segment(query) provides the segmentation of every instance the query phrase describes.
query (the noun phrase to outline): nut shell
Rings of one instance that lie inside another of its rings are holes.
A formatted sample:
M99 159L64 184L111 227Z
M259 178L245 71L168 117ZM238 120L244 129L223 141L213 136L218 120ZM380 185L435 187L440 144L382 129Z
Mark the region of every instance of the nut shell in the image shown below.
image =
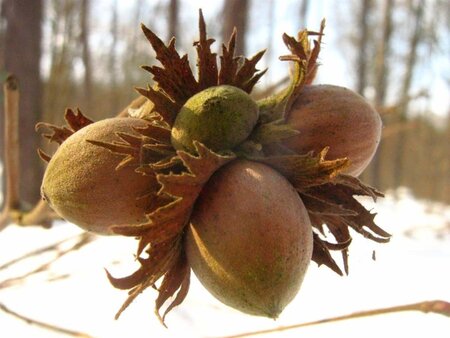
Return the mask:
M45 172L41 189L42 196L61 217L87 230L101 234L112 234L111 226L116 225L139 224L146 221L145 210L145 199L137 199L156 187L154 177L141 175L135 172L136 166L127 166L116 170L116 166L120 163L123 157L103 147L92 144L87 140L106 142L118 141L117 132L135 133L131 127L143 127L147 124L144 120L133 118L112 118L99 121L87 126L78 131L63 142L51 159Z
M242 160L237 160L217 171L204 188L196 203L185 239L185 247L189 263L201 283L217 298L225 304L248 314L276 318L298 292L311 258L313 244L311 227L307 212L298 194L287 180L273 169L263 164Z
M291 109L286 115L286 121L301 133L288 139L283 143L297 153L306 153L313 150L317 153L326 147L330 147L326 159L349 158L350 166L343 172L355 176L360 175L370 162L375 153L381 138L382 121L379 115L371 105L360 95L346 88L329 85L313 85L305 87L300 95L294 103Z

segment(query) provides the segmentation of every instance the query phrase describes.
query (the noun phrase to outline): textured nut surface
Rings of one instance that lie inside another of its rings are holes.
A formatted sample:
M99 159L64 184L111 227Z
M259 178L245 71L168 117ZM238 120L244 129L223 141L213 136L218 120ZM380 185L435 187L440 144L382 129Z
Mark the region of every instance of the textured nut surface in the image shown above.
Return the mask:
M172 131L172 144L178 150L195 151L192 141L198 141L215 151L231 149L246 139L254 127L258 119L258 107L256 103L247 93L240 89L232 86L224 85L205 89L192 97L184 104L176 118Z
M142 127L147 124L144 120L132 118L113 118L103 120L87 126L70 136L58 149L51 159L45 172L41 189L42 195L56 212L62 217L85 229L102 234L109 234L111 225L138 224L146 220L144 211L145 207L144 200L136 199L154 188L154 177L144 176L135 172L136 167L129 166L116 170L117 166L123 158L103 147L91 144L86 140L93 140L105 142L111 142L119 140L115 133L119 132L134 133L131 127Z
M349 158L351 164L344 172L357 177L369 164L375 153L381 138L381 131L382 125L380 116L368 102L360 95L346 88L329 85L312 85L304 88L301 94L294 103L292 109L286 114L287 122L301 133L286 140L285 145L299 153L306 153L313 150L319 153L324 147L330 146L326 159Z
M287 180L274 170L263 164L238 159L216 172L204 188L196 203L186 237L185 247L190 265L202 284L220 301L245 313L276 318L298 292L312 255L312 230L306 210L298 194Z

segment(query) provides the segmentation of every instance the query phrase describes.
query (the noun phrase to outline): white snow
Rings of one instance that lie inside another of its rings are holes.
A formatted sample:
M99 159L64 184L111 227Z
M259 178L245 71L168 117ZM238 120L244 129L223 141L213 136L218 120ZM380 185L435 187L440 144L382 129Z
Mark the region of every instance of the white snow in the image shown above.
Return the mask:
M46 272L29 277L25 283L0 290L0 302L17 312L31 318L86 333L98 338L146 337L218 337L300 323L358 311L435 299L450 300L450 206L415 200L406 190L398 190L396 199L390 194L375 205L367 200L362 201L378 213L377 223L394 235L389 244L370 243L355 233L350 253L350 276L340 278L328 269L312 263L298 296L286 309L277 321L245 315L227 307L216 300L193 278L189 295L183 304L171 312L167 318L168 329L161 326L152 312L157 291L149 289L134 302L118 321L114 320L114 315L126 297L126 292L114 289L106 279L103 268L108 268L116 276L125 275L136 267L133 258L136 243L133 239L114 237L102 237L80 250L63 257ZM428 336L437 337L448 337L450 330L450 320L442 315L407 312L345 321L269 334L260 337L362 337L398 336L411 338ZM32 250L81 233L74 225L61 222L51 230L10 226L0 234L0 264ZM41 337L50 338L65 336L30 325L0 311L0 336L4 338ZM45 255L22 263L0 272L0 282L29 270L52 255ZM48 280L69 273L70 278ZM372 260L372 251L376 249L376 261Z

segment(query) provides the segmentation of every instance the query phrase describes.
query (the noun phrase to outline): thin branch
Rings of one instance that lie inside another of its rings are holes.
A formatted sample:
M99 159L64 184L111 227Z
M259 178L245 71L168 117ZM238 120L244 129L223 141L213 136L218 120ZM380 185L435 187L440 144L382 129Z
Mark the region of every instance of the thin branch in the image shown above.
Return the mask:
M0 231L7 227L11 223L15 223L19 225L40 225L48 228L53 220L59 218L44 201L39 201L31 211L27 212L22 212L20 208L20 198L19 193L20 171L19 156L20 152L19 143L19 87L17 79L14 75L9 75L6 80L3 86L4 96L4 150L5 190L4 204L0 214Z
M410 311L418 311L426 313L435 313L450 317L450 303L442 300L435 300L433 301L427 301L416 303L391 307L362 311L351 314L329 318L310 322L280 327L272 329L250 332L231 336L221 337L219 338L238 338L247 337L283 331L327 323L345 320L391 313Z
M56 332L74 337L85 338L94 338L91 335L81 332L67 329L54 325L46 323L41 321L35 320L20 314L10 309L4 304L0 303L0 310L12 316L25 322L30 325L34 325L51 331Z
M6 184L5 207L9 209L14 209L19 207L20 198L19 195L19 172L20 168L19 159L19 88L17 79L13 75L9 75L4 84L4 96L5 100L4 105L5 116L4 133L5 137L4 144Z
M14 221L14 214L10 212L19 206L19 149L19 99L18 80L10 74L7 78L3 86L4 96L4 160L5 182L5 192L4 205L0 215L0 231L6 227L12 221Z
M44 247L36 249L21 256L15 258L1 265L0 266L0 270L3 270L9 267L22 261L47 252L56 250L58 247L65 243L73 240L79 238L79 237L84 235L84 232L83 234L70 237Z
M17 219L17 224L23 226L36 225L40 225L46 228L50 228L53 220L60 219L60 216L55 213L50 207L47 202L41 199L29 212L21 213Z
M35 250L0 266L0 269L4 269L20 262L26 259L37 256L50 251L55 251L56 256L44 263L30 271L20 276L11 278L0 282L0 289L6 288L11 286L16 285L32 275L48 270L52 264L67 254L73 251L77 250L91 242L96 238L94 234L88 233L83 233L83 234L76 236L77 241L69 247L62 250L61 245L73 239L73 238L66 239L58 242L46 247Z

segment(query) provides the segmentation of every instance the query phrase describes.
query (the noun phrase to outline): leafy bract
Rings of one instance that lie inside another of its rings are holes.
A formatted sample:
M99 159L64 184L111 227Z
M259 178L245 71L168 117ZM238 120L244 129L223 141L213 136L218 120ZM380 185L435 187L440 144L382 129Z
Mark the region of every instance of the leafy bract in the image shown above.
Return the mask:
M130 289L129 297L119 311L117 316L146 288L154 285L160 278L164 277L159 289L159 296L156 303L156 311L159 316L159 310L177 290L179 295L170 304L161 320L163 321L166 313L176 305L181 303L187 293L189 278L189 269L181 246L183 230L189 220L192 209L196 200L204 185L215 171L222 166L235 158L232 153L222 155L214 153L200 143L194 142L198 155L197 157L182 151L178 151L176 156L180 159L186 169L179 173L157 174L157 179L161 187L153 203L155 209L148 214L148 222L138 226L124 226L112 228L115 233L126 236L139 237L137 256L141 266L134 274L123 278L114 278L108 273L109 279L115 287L123 289ZM145 251L149 258L140 258Z
M94 122L82 114L82 113L79 109L75 112L71 109L67 109L64 114L64 118L66 122L66 126L62 126L60 127L53 124L41 122L36 125L36 130L38 131L42 129L48 129L51 131L48 133L43 133L42 136L47 139L51 142L54 142L60 145L69 137L74 133L86 126ZM49 162L52 157L40 149L38 149L38 154L44 161Z
M208 38L203 13L200 9L199 22L199 28L200 36L198 41L194 42L197 52L198 79L196 79L190 67L187 55L180 56L176 50L174 37L166 46L158 36L143 24L142 29L155 52L157 60L161 63L161 66L142 66L145 70L152 74L153 79L158 85L145 88L137 88L138 92L149 99L153 104L152 111L160 115L163 121L171 128L180 109L189 98L209 87L221 85L231 85L250 93L257 82L264 74L265 70L260 72L255 66L264 54L263 50L251 58L247 58L240 56L235 56L236 32L233 33L227 46L224 45L222 49L223 53L220 57L220 70L217 64L217 55L211 51L211 46L215 40Z

